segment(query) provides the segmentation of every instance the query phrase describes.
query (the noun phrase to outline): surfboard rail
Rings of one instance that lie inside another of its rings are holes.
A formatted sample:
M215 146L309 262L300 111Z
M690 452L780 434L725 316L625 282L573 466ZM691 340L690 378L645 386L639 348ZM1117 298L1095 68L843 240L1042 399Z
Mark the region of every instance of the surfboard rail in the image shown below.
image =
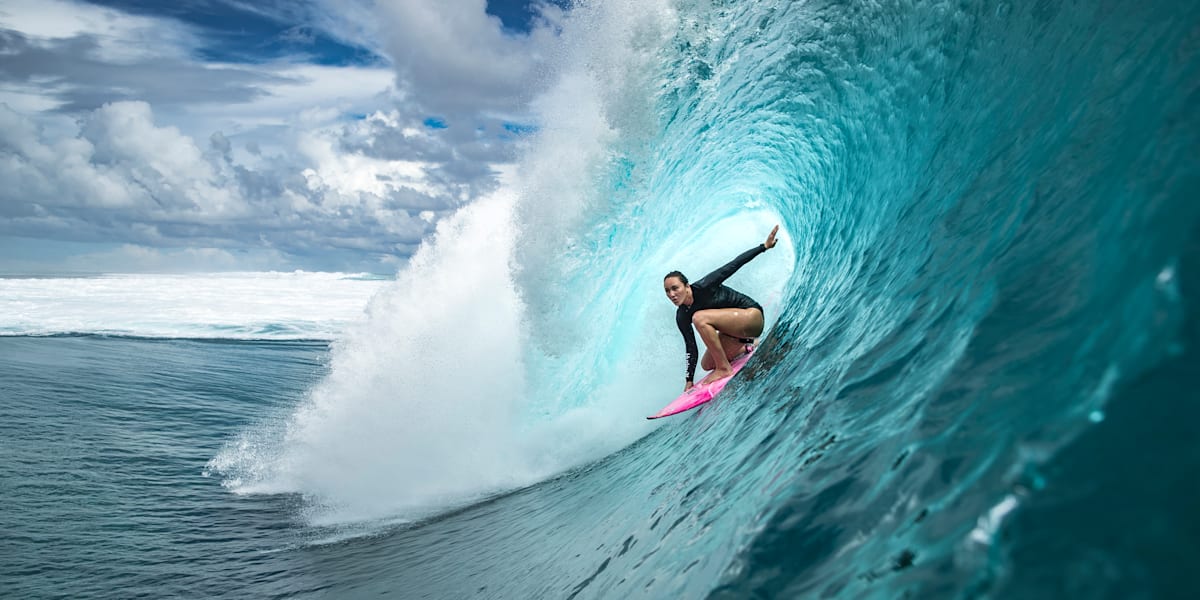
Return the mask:
M645 418L649 420L657 419L685 412L708 402L717 396L729 382L742 369L752 356L754 349L737 357L731 362L732 372L729 376L709 383L696 385L679 396L656 414Z

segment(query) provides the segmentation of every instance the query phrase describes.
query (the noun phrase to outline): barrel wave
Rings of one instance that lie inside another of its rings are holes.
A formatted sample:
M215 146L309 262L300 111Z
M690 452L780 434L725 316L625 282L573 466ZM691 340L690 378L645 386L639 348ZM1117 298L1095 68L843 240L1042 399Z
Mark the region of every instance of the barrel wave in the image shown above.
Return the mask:
M1174 526L1200 494L1183 480L1199 464L1185 428L1158 442L1153 471L1136 468L1139 442L1121 433L1168 428L1173 415L1196 415L1194 346L1200 203L1200 4L710 1L583 3L563 21L553 89L536 103L543 120L507 190L456 215L372 305L369 322L336 345L329 375L297 410L237 439L209 464L235 492L296 492L306 497L316 526L369 522L371 536L316 549L328 587L366 594L404 587L414 597L562 598L937 597L1169 597L1195 587L1178 568L1198 552ZM643 422L683 384L682 349L660 281L673 268L698 277L762 239L776 222L787 239L728 282L765 304L770 329L748 367L712 405L653 426ZM1167 525L1144 544L1175 550L1160 561L1114 539L1151 513ZM1079 453L1088 444L1120 451ZM1055 518L1056 510L1093 519Z

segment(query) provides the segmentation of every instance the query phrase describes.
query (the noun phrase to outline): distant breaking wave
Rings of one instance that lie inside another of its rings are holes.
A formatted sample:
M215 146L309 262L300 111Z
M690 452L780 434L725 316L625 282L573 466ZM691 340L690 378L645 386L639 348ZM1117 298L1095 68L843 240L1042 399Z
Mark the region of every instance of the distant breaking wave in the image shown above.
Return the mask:
M87 277L41 277L0 279L0 336L96 335L159 338L255 340L333 340L350 324L364 318L364 309L372 296L390 280L364 274L295 272L246 272L236 273L181 275L106 275Z

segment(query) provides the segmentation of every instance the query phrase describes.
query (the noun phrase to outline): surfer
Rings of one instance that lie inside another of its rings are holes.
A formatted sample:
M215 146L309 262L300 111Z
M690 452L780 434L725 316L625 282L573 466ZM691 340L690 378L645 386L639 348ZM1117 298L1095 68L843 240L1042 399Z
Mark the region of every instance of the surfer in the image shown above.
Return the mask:
M743 253L695 283L689 284L687 277L678 271L669 272L664 279L664 289L671 302L677 306L676 323L684 339L687 357L686 391L692 388L696 364L697 348L693 327L707 347L700 363L702 368L711 372L699 383L704 384L732 375L730 361L737 356L763 332L765 322L762 306L748 296L724 285L724 281L752 259L777 245L776 236L779 226L775 225L764 243Z

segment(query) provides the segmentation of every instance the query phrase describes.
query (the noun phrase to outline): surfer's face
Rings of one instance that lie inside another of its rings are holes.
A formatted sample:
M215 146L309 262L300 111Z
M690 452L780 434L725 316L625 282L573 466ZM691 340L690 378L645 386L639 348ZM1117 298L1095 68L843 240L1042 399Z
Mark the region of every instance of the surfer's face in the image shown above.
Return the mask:
M664 280L664 289L667 296L674 305L678 306L690 299L691 291L690 286L686 285L677 277L669 277Z

